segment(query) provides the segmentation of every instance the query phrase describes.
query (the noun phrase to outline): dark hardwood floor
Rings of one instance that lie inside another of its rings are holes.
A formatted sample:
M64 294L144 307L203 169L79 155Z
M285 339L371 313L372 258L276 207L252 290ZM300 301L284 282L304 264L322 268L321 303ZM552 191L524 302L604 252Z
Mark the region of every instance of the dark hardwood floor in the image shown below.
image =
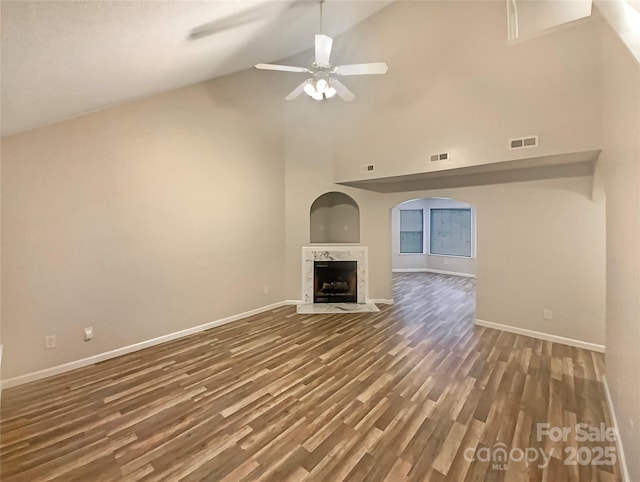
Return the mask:
M474 326L475 307L473 279L427 274L398 274L394 280L395 306L382 306L379 313L316 315L297 315L294 307L286 307L59 376L4 391L2 398L0 456L2 481L202 480L215 481L301 480L352 481L618 481L619 465L565 464L572 451L581 450L581 462L615 444L608 442L576 442L572 433L566 442L537 437L536 424L547 422L553 427L575 427L576 423L611 426L601 382L603 355L585 350ZM519 459L526 449L553 455L545 468ZM510 460L490 459L502 448L510 452Z

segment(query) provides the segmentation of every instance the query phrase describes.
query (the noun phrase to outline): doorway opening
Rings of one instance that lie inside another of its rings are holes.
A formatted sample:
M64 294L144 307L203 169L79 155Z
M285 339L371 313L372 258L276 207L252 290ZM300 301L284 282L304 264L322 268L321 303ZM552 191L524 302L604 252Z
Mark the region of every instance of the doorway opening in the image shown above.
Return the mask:
M476 210L473 205L450 198L431 197L408 200L393 207L391 211L391 258L394 298L394 302L399 303L421 297L427 302L426 308L435 301L443 298L460 300L460 306L466 306L465 313L475 316L476 238ZM472 324L475 320L472 316L469 320Z

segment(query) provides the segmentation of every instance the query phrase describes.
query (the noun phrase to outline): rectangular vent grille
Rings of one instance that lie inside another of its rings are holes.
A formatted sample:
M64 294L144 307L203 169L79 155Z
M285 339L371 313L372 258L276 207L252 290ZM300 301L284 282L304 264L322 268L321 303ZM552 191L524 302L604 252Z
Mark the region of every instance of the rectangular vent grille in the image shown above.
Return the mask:
M529 136L521 138L511 139L509 142L509 148L513 150L514 149L520 149L525 148L538 147L539 141L539 135Z
M366 165L361 165L360 168L360 172L363 173L374 172L375 170L375 165L373 164L368 164Z
M443 161L449 160L449 153L447 152L443 153L430 155L430 162Z

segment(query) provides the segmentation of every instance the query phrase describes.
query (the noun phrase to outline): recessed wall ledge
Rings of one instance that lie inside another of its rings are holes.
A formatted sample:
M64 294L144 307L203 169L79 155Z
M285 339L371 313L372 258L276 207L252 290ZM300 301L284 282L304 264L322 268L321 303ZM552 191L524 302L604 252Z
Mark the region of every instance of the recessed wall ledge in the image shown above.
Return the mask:
M592 175L601 150L592 150L495 162L491 163L468 166L452 166L448 168L444 166L434 170L398 175L374 178L347 180L335 180L339 184L382 193L432 189L463 187L566 177L575 177Z

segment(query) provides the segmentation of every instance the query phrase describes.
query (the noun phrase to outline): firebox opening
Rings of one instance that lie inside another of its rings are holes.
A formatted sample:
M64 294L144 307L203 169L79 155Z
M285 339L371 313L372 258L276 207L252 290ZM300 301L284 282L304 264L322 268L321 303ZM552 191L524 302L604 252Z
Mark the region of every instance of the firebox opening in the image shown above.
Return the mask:
M357 303L357 261L314 261L314 303Z

